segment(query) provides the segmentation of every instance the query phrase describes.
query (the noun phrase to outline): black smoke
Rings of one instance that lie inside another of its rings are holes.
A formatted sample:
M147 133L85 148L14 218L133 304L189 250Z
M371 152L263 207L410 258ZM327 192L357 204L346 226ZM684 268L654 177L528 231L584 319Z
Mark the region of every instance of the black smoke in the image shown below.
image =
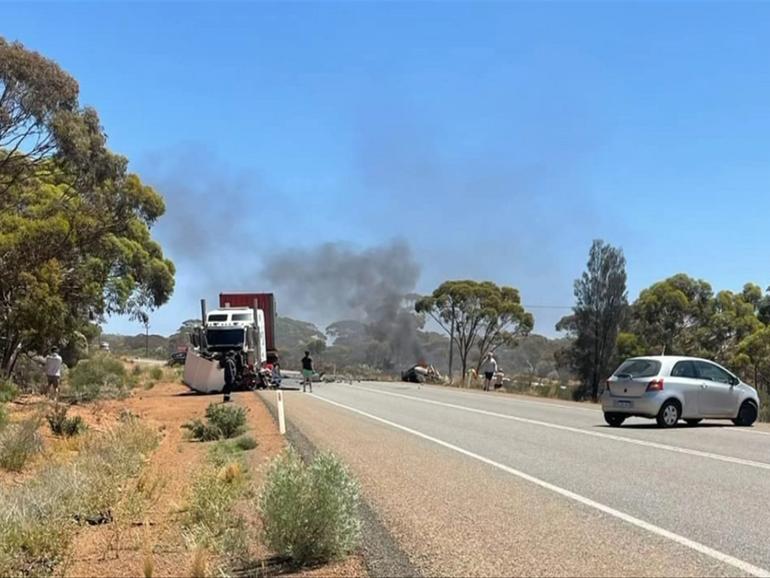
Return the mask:
M417 361L422 354L417 333L422 321L413 313L413 295L420 273L420 267L414 258L408 244L403 241L394 241L384 245L361 249L342 243L325 243L311 248L291 249L272 255L265 263L262 274L281 299L281 311L304 318L310 318L325 323L342 320L353 320L363 323L370 338L384 347L383 366L391 366Z

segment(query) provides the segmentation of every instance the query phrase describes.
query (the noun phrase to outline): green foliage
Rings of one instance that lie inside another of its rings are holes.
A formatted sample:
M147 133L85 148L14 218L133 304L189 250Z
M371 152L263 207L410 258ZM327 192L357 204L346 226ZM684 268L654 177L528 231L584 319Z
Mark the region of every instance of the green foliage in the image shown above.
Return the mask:
M30 459L42 451L43 445L38 430L40 424L39 420L33 418L20 423L7 426L0 434L0 468L11 471L21 471Z
M518 290L510 287L500 287L491 282L466 281L448 281L439 286L431 295L417 300L414 307L418 313L430 315L448 335L453 336L453 340L459 352L463 375L467 372L469 356L473 348L477 348L478 354L477 370L486 353L492 351L503 345L513 346L519 337L527 335L534 325L534 317L523 308Z
M0 378L0 403L3 403L13 401L19 394L19 390L15 383L14 383L9 379L4 379Z
M235 443L236 447L243 451L247 451L255 449L258 445L257 440L253 437L248 435L244 435L236 438Z
M557 329L565 329L575 337L568 351L572 367L583 383L587 391L595 401L598 396L600 382L611 374L616 355L617 340L621 324L628 307L626 284L625 257L620 249L595 239L590 250L587 269L575 283L574 291L576 302L572 315L564 319L557 325Z
M150 451L157 445L158 435L136 420L127 420L110 433L99 435L94 433L85 440L80 453L73 462L49 466L24 484L0 490L0 503L4 504L0 518L0 576L49 576L66 558L68 547L80 524L109 514L123 494L125 481L138 473Z
M80 361L71 372L69 382L69 388L66 394L78 401L89 401L99 398L121 398L126 396L133 385L133 381L127 372L122 362L107 352L98 352L88 359Z
M6 409L4 404L0 404L0 431L2 431L5 426L6 426L8 421L8 417Z
M158 367L153 367L150 371L150 378L156 381L160 381L164 376L162 368Z
M71 437L82 434L86 429L86 424L80 416L67 417L68 410L68 406L64 404L55 404L46 416L50 428L53 434L64 437Z
M150 229L165 210L161 196L127 171L128 161L106 149L106 138L95 110L79 107L77 83L50 60L0 38L0 161L0 293L6 297L0 302L0 331L5 338L0 344L0 366L9 370L18 344L26 351L45 352L53 343L64 346L71 362L78 357L78 335L93 335L93 318L113 312L135 314L155 308L167 301L173 289L174 267L150 235Z
M296 452L290 449L273 462L268 472L259 500L259 509L263 519L267 544L278 554L290 557L295 563L324 562L342 557L354 549L359 539L360 525L357 514L359 496L358 485L341 462L331 454L320 454L310 466L306 466Z
M183 425L184 428L190 431L190 438L201 441L209 441L232 438L238 436L246 430L246 412L244 408L228 404L210 404L206 410L206 424L197 418Z

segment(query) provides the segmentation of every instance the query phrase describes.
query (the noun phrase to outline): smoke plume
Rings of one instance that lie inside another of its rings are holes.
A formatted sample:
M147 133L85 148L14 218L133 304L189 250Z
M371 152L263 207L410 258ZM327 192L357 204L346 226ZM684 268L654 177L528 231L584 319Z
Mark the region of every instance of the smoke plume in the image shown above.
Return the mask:
M370 337L387 347L389 364L415 361L421 353L417 337L419 319L408 305L409 295L413 293L421 270L405 241L395 241L385 245L358 250L342 243L327 243L308 249L290 249L272 256L265 263L263 274L284 303L288 304L290 314L307 317L327 323L342 320L355 320L365 324Z

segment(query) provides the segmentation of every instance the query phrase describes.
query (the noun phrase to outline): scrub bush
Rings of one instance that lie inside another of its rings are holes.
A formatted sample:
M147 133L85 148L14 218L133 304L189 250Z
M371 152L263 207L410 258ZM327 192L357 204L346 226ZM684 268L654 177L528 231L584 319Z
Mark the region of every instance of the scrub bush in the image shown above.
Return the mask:
M240 435L245 431L246 417L246 412L243 407L225 404L210 404L206 410L206 424L198 419L185 423L183 427L189 430L191 438L201 441L209 441L232 438Z
M31 419L18 424L10 425L4 429L0 437L0 468L11 471L20 471L31 457L41 452L43 447L41 438L38 432L38 428L40 424L38 419Z
M77 401L91 401L98 398L124 398L134 383L120 360L105 352L98 352L88 359L81 360L70 373L68 396L72 397Z
M359 495L358 486L345 467L332 453L319 454L309 466L305 465L297 453L291 449L274 460L268 472L259 500L258 507L263 519L267 544L279 555L289 557L298 565L314 562L325 562L342 557L352 551L358 542L360 525L357 515Z
M68 410L68 406L64 404L56 404L46 416L51 431L56 435L64 437L72 437L80 434L86 429L86 425L80 416L71 417L67 417Z

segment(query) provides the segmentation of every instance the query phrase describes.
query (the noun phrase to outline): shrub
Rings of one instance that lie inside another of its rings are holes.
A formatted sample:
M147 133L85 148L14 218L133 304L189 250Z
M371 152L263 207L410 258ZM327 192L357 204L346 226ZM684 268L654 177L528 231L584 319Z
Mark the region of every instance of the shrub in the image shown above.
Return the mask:
M81 360L71 372L69 381L70 393L77 401L89 401L99 398L120 398L125 396L132 385L132 381L123 364L120 360L105 352L95 353L90 359Z
M163 377L164 376L162 368L158 367L153 367L151 371L150 372L150 376L153 380L158 381L160 381Z
M254 449L258 446L258 443L254 437L247 435L238 437L235 441L235 444L240 450L244 451L248 451Z
M14 400L19 394L19 390L15 383L8 379L0 379L0 403L9 402Z
M246 412L242 407L223 404L210 404L206 410L206 424L198 419L185 423L183 427L189 430L192 438L201 441L208 441L233 438L245 432Z
M17 359L14 367L12 376L13 380L23 391L28 392L37 391L40 385L46 382L46 378L44 368L44 357L31 357L22 353ZM62 377L64 377L64 372L66 368L62 365Z
M21 423L8 426L0 436L0 467L12 471L20 471L31 457L42 451L42 441L38 432L39 420L31 419Z
M354 549L358 541L360 526L357 516L358 498L358 486L342 463L333 455L328 453L319 455L310 466L306 466L294 450L289 450L274 460L267 474L265 483L259 498L259 510L263 518L267 543L277 554L290 557L295 563L324 562L344 556Z
M770 422L770 394L763 390L758 388L758 391L760 399L760 410L758 418L761 421Z
M7 413L3 404L0 404L0 431L4 428L7 423L8 419Z
M81 434L86 428L86 424L80 416L71 417L67 417L68 410L68 406L64 404L56 404L46 416L51 431L56 435L66 437L71 437Z

